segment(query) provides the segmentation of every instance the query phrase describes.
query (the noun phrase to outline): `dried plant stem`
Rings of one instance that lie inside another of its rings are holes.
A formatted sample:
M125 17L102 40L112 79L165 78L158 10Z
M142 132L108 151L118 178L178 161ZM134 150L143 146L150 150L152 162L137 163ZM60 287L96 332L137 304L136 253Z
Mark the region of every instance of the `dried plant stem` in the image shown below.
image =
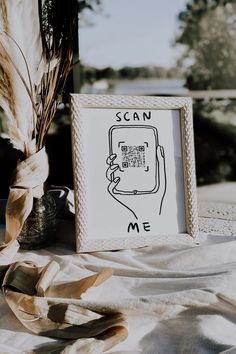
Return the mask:
M0 43L0 94L3 100L7 102L10 111L14 118L16 117L16 111L15 98L13 86L12 74L10 69L11 69L9 64L10 64L5 52L2 47L1 42Z
M42 80L41 89L41 94L44 99L42 100L40 109L42 114L38 130L37 147L39 150L44 146L45 142L45 138L53 119L56 112L58 101L58 94L63 88L67 77L70 70L73 57L73 51L67 54L67 60L63 61L59 60L55 68L44 75L44 80Z
M77 26L78 5L77 0L69 0L61 4L55 0L38 0L39 15L40 23L40 29L43 48L43 53L46 59L49 63L47 73L45 73L38 88L38 94L41 99L38 106L37 137L37 150L43 147L45 143L45 139L52 121L55 115L60 96L62 94L65 83L72 66L73 52L73 42L74 36ZM54 68L50 68L52 62L54 61L57 60L57 64Z
M8 62L11 63L11 64L16 72L20 78L27 92L32 104L33 109L37 114L37 108L34 101L34 97L32 92L30 90L26 82L24 77L19 70L17 66L10 56L8 52L2 42L0 40L0 44L4 53L6 58L7 58Z
M22 57L25 64L26 69L29 82L30 98L32 98L34 103L34 92L31 78L28 64L25 56L21 48L18 44L13 37L4 31L4 34L15 44L19 51ZM37 119L36 110L36 104L35 106L35 110L33 104L32 105L32 116L33 122L32 120L33 132L32 130L32 126L31 128L29 124L28 135L30 140L32 139L32 135L35 136L36 136L36 123ZM31 101L32 103L32 100Z
M43 56L47 65L46 72L41 76L41 80L38 86L34 86L32 81L29 67L27 63L27 58L15 39L9 35L7 16L6 0L0 0L0 11L3 18L6 14L6 20L3 24L4 31L0 33L0 37L4 36L14 44L18 50L23 60L22 64L26 66L23 71L17 64L8 52L4 39L0 39L0 93L3 98L9 111L13 115L15 122L15 127L20 128L20 124L17 115L17 103L14 94L14 85L12 73L16 73L21 81L29 97L32 107L32 115L29 122L27 122L27 131L25 132L28 142L25 142L24 152L28 154L27 144L36 138L36 151L40 150L45 144L45 139L57 109L58 104L61 98L68 75L72 67L73 55L73 47L74 35L77 28L78 12L78 4L77 0L58 1L59 0L38 0L38 9L42 50L42 57L38 58L39 63Z
M6 5L4 0L0 0L0 10L2 14L2 16L1 16L3 20L3 28L5 32L8 32L9 31L8 24L8 17L7 12Z

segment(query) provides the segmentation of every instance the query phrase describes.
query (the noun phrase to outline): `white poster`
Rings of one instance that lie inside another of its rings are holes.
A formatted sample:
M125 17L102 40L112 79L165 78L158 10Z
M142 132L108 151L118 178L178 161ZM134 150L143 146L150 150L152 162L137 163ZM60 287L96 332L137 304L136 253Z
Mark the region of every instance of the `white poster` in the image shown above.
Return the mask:
M83 184L86 207L86 237L92 240L128 239L142 237L153 239L159 235L183 234L187 232L185 207L185 197L182 136L181 131L181 122L180 109L139 109L117 108L96 108L86 107L80 109L80 115L81 139L80 143L83 147Z

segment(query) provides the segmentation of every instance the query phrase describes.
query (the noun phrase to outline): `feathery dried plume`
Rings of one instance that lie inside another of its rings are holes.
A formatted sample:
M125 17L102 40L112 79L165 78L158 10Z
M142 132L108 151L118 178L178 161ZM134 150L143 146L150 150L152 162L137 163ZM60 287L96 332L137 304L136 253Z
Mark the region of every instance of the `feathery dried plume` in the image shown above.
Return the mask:
M8 24L7 11L6 7L5 2L4 0L0 0L0 9L1 17L3 21L3 28L5 32L8 32L9 28L8 30Z
M7 105L3 103L5 107L1 107L6 110L5 111L9 110L8 115L10 112L14 118L16 116L15 101L12 79L10 64L1 42L0 43L0 97L2 97L2 100L0 102L2 101L7 103ZM8 20L6 6L4 0L0 0L0 12L2 20L2 28L4 32L8 32L9 31L8 24Z
M45 59L48 63L48 70L44 75L40 84L37 89L37 95L40 99L38 106L38 116L37 129L38 133L37 140L37 145L39 149L44 145L47 132L54 117L59 100L63 91L66 80L71 68L73 57L73 43L75 32L77 28L78 12L78 5L77 0L63 1L59 0L38 0L39 6L40 29L43 48L43 52Z
M73 45L74 35L77 28L78 12L78 5L77 0L34 0L30 1L0 0L0 106L4 109L9 121L9 137L16 146L22 150L27 157L29 153L29 148L34 140L36 144L35 151L39 150L44 146L47 133L55 113L68 75L71 68L73 57Z
M0 105L4 110L7 118L8 132L8 136L14 145L22 150L26 157L30 154L29 148L32 144L33 135L36 118L35 93L33 88L41 79L44 73L45 69L42 64L42 46L40 36L38 13L37 0L28 1L22 0L0 0L0 56L2 80L0 90Z
M7 114L8 108L14 118L16 115L15 99L12 81L11 68L11 64L10 64L4 49L1 43L0 44L0 98L0 104L4 107L2 107L6 112ZM6 104L3 103L6 102Z

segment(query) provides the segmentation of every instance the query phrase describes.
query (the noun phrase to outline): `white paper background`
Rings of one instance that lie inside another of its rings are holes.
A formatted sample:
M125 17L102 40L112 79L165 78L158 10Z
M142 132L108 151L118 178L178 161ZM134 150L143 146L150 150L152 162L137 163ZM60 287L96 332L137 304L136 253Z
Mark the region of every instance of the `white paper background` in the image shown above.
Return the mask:
M158 214L157 202L154 194L148 194L144 200L137 200L137 207L139 219L138 223L140 230L139 234L151 235L166 234L173 234L186 232L185 214L184 207L184 195L181 138L179 110L152 110L151 119L144 121L142 119L133 121L125 121L117 122L116 113L129 111L131 113L125 117L132 117L132 112L137 112L141 119L143 110L115 109L104 109L84 108L82 111L83 131L83 139L85 158L85 177L87 201L88 221L88 235L89 239L101 239L123 237L131 237L137 235L136 229L128 234L127 229L130 222L137 222L130 211L114 200L107 190L109 182L106 176L106 171L108 167L106 160L109 155L109 144L108 133L111 126L116 125L126 125L135 124L156 126L159 137L159 144L164 147L167 179L167 188L163 203L162 212L160 216ZM142 222L148 222L151 230L147 232L143 231ZM131 196L133 205L135 199L143 196Z

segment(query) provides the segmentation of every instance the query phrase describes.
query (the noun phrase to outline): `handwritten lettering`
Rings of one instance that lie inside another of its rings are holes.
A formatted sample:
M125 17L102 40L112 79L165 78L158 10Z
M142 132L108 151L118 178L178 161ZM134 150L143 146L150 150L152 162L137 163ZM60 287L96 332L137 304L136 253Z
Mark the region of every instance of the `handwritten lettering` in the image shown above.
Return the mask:
M131 112L127 111L125 112L117 112L116 115L116 121L118 122L127 121L125 122L136 121L143 121L150 120L151 118L151 111L139 113L137 112Z
M140 227L140 225L136 222L134 223L130 222L127 229L128 234L131 231L136 231L138 233L140 232L140 228L142 228L145 232L149 232L151 227L149 223L150 222L144 222L142 223L142 227Z
M143 227L144 231L145 231L149 232L150 230L150 226L149 222L143 222Z

